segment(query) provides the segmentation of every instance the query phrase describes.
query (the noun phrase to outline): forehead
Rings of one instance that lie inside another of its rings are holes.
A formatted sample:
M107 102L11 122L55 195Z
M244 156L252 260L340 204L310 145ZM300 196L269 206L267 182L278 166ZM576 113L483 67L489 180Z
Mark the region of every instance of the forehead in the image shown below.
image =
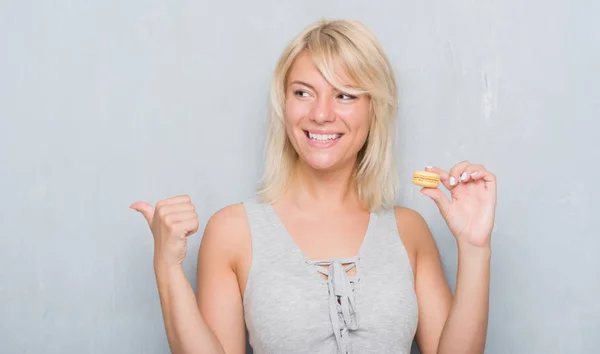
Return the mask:
M290 83L295 80L300 80L312 84L320 84L332 86L352 87L356 86L356 82L350 77L338 58L327 62L326 61L313 58L308 52L302 52L294 61L290 69L288 77L288 82ZM315 60L318 60L317 65L315 64Z

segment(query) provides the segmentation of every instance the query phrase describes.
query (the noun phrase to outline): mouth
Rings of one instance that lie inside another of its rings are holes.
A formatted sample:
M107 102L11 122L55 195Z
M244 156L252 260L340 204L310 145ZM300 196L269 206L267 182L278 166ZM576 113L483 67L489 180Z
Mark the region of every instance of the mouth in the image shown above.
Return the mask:
M330 143L339 140L343 135L344 134L336 133L332 133L328 132L324 133L319 133L307 131L304 131L305 136L311 141L318 143Z

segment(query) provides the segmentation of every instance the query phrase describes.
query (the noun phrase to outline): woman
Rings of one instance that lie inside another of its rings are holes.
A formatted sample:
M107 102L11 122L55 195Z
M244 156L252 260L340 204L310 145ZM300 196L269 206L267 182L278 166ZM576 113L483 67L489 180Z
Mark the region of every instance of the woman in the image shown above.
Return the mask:
M448 171L433 166L425 170L437 173L452 196L451 201L438 188L423 188L421 192L435 201L456 240L459 254L458 276L454 297L446 283L437 247L423 218L413 210L394 205L397 187L393 145L397 90L390 64L374 36L357 21L318 22L301 33L283 53L275 71L271 93L272 112L267 143L267 158L263 183L256 198L220 210L208 220L199 252L196 297L183 271L182 262L186 253L186 237L198 231L198 220L189 196L178 196L160 201L154 208L142 201L130 206L145 215L155 239L154 265L169 343L174 353L245 353L246 327L255 353L409 353L414 337L422 353L483 353L487 328L490 254L490 237L494 220L496 197L495 176L482 166L461 161Z

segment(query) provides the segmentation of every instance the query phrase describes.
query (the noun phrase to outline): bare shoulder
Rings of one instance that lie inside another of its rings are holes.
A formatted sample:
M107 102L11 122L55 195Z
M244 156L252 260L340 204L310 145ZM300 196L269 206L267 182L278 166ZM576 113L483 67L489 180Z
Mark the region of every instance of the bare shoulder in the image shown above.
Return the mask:
M421 214L413 209L399 206L395 206L394 209L398 228L401 235L415 241L415 242L422 241L431 236L427 223Z
M249 230L245 208L242 203L237 203L222 208L214 213L208 220L204 232L201 245L201 249L210 249L211 253L216 252L222 255L226 255L229 261L234 262L239 259L245 248L249 242Z
M215 212L209 219L207 225L207 229L212 228L218 230L228 230L232 231L238 229L242 229L247 228L247 221L245 209L244 205L241 203L237 203L226 206Z
M404 225L411 227L428 227L424 219L420 213L413 209L405 207L399 206L395 206L394 209L396 217L397 222L399 226Z
M413 209L399 206L394 207L398 231L407 250L412 257L413 264L416 263L418 253L437 252L437 247L434 239L430 231L428 224L420 213Z

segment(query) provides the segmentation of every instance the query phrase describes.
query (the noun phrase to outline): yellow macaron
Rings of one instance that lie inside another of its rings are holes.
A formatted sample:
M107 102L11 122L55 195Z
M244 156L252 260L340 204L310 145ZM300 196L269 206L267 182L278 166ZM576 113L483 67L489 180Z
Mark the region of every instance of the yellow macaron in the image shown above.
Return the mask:
M428 188L437 188L439 184L440 180L440 176L434 173L425 171L415 171L413 174L413 178L412 182L416 185Z

